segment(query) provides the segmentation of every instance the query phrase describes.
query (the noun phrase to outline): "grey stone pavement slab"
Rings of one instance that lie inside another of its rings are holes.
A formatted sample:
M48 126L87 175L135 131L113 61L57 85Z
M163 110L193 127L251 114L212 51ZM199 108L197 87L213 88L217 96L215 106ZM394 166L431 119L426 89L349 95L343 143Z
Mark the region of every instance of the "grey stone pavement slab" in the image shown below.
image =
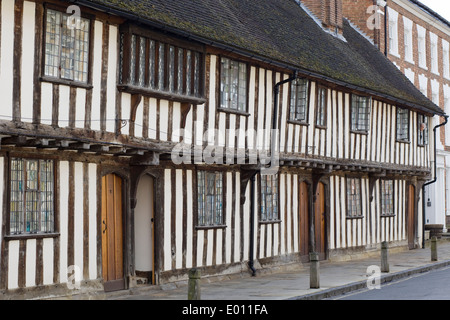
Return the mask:
M201 279L201 300L321 300L367 287L368 275L368 266L381 266L381 254L375 254L370 257L340 262L326 261L320 262L320 289L310 289L309 264L307 263L287 272L278 272L259 274L255 277L245 274L226 276L212 281L206 278ZM380 280L381 284L397 280L420 273L426 272L450 266L450 241L442 240L438 242L438 262L431 262L431 251L429 245L424 249L396 252L389 252L389 260L390 272L381 274ZM150 286L138 288L107 294L105 299L110 300L187 300L187 281L179 283L159 286Z

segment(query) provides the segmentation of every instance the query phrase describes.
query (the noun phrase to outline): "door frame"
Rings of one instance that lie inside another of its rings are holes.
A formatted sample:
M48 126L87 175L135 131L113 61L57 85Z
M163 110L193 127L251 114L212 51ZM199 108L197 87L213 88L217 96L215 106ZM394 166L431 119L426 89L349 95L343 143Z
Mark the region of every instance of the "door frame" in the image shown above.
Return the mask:
M133 204L132 211L132 224L133 226L131 239L133 246L132 260L133 262L133 275L136 276L135 262L136 254L135 239L136 241L135 224L135 218L137 202L137 194L139 187L142 178L146 176L152 178L153 188L153 209L152 226L151 224L152 232L152 240L153 246L151 254L152 258L152 267L151 284L155 286L157 277L156 278L157 259L156 240L157 242L156 230L159 229L156 224L158 220L157 217L157 210L159 201L157 200L158 194L157 190L158 188L158 176L154 174L154 172L146 170L142 173L136 181L135 200Z
M164 255L162 242L164 235L163 215L164 183L163 179L164 175L164 169L150 166L131 166L130 171L130 200L130 215L129 219L130 227L130 232L126 242L130 243L130 249L128 255L129 262L128 264L130 267L128 271L131 278L136 277L135 261L136 249L134 244L135 238L134 226L135 222L134 218L136 205L137 205L137 192L141 178L145 175L147 175L153 178L154 192L154 219L153 226L154 232L153 236L154 240L153 247L153 262L154 268L152 276L152 284L157 285L159 284L159 274L162 269L162 263Z
M105 291L114 291L122 289L128 289L129 285L127 280L129 273L129 258L127 252L128 252L129 244L128 238L129 232L129 180L128 173L121 168L111 167L105 167L100 170L98 176L98 204L98 215L97 219L98 223L98 234L100 235L100 239L98 242L98 248L97 252L99 252L98 257L98 271L99 277L103 279L103 251L102 247L103 243L102 236L103 229L102 220L102 208L103 198L102 179L111 174L115 175L122 180L122 241L123 273L123 279L124 287L118 289L114 286L109 286L105 281L103 282Z

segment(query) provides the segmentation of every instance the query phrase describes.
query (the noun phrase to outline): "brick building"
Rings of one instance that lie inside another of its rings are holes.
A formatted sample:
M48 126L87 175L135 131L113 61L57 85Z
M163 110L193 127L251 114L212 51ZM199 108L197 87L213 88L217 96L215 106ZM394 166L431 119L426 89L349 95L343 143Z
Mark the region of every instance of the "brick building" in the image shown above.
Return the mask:
M450 51L449 47L450 39L450 22L417 0L343 0L342 8L343 16L351 22L401 70L420 91L442 109L446 114L450 114ZM445 226L450 224L450 126L440 127L439 138L437 142L437 182L426 188L426 224L441 224ZM437 116L431 125L433 127L441 121Z

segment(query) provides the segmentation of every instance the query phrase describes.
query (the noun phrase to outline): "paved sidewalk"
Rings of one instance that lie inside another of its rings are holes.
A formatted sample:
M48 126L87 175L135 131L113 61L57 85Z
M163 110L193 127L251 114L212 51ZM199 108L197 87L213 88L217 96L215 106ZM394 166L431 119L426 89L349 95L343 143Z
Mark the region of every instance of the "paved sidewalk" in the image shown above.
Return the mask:
M339 262L320 262L320 289L310 289L309 263L295 271L280 273L264 274L254 277L243 276L212 282L202 278L201 287L201 300L285 300L324 299L361 289L366 288L368 276L367 268L374 265L380 266L380 255L370 258ZM389 253L390 273L382 273L381 284L404 278L416 274L450 266L450 241L443 240L438 242L438 262L432 262L430 247L396 253ZM111 300L187 300L187 281L186 283L133 289L106 295L106 299Z

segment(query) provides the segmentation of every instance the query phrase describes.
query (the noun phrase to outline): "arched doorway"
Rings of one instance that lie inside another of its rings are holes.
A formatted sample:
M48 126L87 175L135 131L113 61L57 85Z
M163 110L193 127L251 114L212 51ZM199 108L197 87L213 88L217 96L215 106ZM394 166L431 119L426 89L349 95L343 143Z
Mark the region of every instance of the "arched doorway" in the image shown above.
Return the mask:
M154 178L149 175L145 174L141 177L138 186L136 196L136 206L134 210L135 258L135 270L137 278L142 280L144 283L155 284L155 234L154 225L155 199Z

